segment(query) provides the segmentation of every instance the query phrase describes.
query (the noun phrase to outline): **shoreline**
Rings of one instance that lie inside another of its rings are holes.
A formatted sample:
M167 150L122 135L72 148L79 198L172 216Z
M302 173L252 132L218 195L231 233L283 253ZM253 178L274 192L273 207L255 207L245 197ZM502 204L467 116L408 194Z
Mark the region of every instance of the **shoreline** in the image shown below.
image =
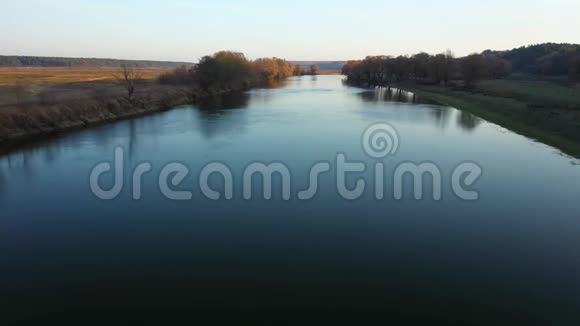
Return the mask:
M0 155L8 154L19 150L27 146L56 138L67 133L95 127L115 122L167 111L180 106L197 104L215 97L250 90L248 89L228 89L205 91L200 89L183 86L166 86L155 84L148 84L141 88L131 102L125 96L115 95L104 96L100 98L86 98L70 100L52 104L29 103L21 106L0 107ZM6 121L11 124L11 128L6 128Z
M213 92L189 91L180 87L174 87L171 94L165 93L161 94L154 86L152 92L138 96L132 101L118 96L106 99L81 99L70 102L51 105L39 105L23 108L7 108L0 111L0 116L5 119L17 120L22 123L11 129L0 127L0 156L16 151L26 146L72 132L95 127L119 121L132 119L152 114L163 112L182 105L192 105L206 99L244 90L225 90Z
M128 100L126 96L120 95L118 86L115 93L100 95L96 97L83 97L64 100L49 104L43 104L39 101L18 105L0 106L0 155L16 151L23 147L71 132L99 126L117 121L126 120L166 111L179 106L196 104L214 97L239 92L243 92L250 89L224 89L204 90L181 85L161 85L156 82L147 81L139 87L132 100ZM78 82L68 84L71 89L79 85L84 90L94 91L103 87L90 83Z
M73 132L96 127L119 121L127 120L166 111L168 109L154 108L150 108L144 110L132 112L100 120L70 122L58 127L40 129L29 133L16 135L12 138L4 139L0 140L0 155L8 154L21 149L29 145L45 141ZM190 103L184 103L180 105L192 104ZM178 106L181 104L175 104Z
M411 92L423 99L469 112L492 123L496 124L520 135L556 148L565 154L576 158L580 158L580 134L569 133L569 136L563 133L569 131L575 127L575 121L580 121L575 117L570 120L562 120L553 119L553 115L562 115L571 112L563 110L550 109L541 111L531 111L529 103L518 99L447 89L440 86L430 86L407 82L391 84L392 87Z
M175 86L169 90L153 85L150 89L146 89L131 102L123 97L117 96L106 99L91 98L51 105L39 105L33 108L11 108L4 111L0 110L0 115L6 115L10 118L17 118L29 123L31 113L41 115L44 120L35 124L27 123L12 130L0 127L0 155L10 153L30 144L71 132L115 122L166 111L178 106L195 104L205 99L244 90L225 90L210 92L203 92ZM391 87L415 93L421 98L440 104L464 110L516 133L556 148L566 154L577 158L580 157L580 143L573 138L564 136L555 131L553 125L548 128L543 120L535 118L536 123L529 122L533 115L528 108L529 104L523 101L511 98L493 96L454 90L438 86L422 85L410 82L390 84ZM62 118L61 111L68 111L69 117ZM545 110L544 114L551 114L555 110ZM80 111L81 107L90 109Z

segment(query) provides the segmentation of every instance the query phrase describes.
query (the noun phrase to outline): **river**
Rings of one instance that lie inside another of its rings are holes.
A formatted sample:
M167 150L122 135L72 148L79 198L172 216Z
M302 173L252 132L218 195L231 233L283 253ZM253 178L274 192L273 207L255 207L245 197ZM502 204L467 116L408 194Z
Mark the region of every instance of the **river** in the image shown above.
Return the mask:
M227 307L247 312L259 306L282 310L300 306L315 309L394 309L426 311L478 311L556 320L572 317L580 303L580 162L552 148L456 109L422 102L411 94L384 89L368 90L344 86L340 76L294 77L279 88L254 90L164 112L74 132L0 156L0 296L16 309L25 306L51 313L71 306L90 310L97 302L108 307L130 309L140 307ZM243 181L250 165L274 163L288 173L289 180L273 175L271 200L264 199L259 175L250 185ZM119 192L106 199L98 190L108 191L115 183L113 173L96 173L94 168L105 161L113 168L116 151L122 155L124 172ZM419 165L436 174L419 177L423 186L421 196L414 198L412 174L407 173L397 189L397 169ZM386 128L392 142L372 144L379 147L389 144L388 153L377 153L366 147L365 131ZM225 179L216 172L207 178L208 191L200 185L200 173L211 163L232 175L232 190L228 194ZM364 172L348 172L342 188L339 173L341 160L366 167ZM133 171L140 165L151 168L134 187ZM311 178L316 163L331 170ZM357 181L364 181L363 193L354 192ZM458 169L468 170L473 180L465 180ZM187 168L187 175L177 181L177 170ZM91 183L91 172L97 177L98 184ZM379 178L384 185L377 191Z

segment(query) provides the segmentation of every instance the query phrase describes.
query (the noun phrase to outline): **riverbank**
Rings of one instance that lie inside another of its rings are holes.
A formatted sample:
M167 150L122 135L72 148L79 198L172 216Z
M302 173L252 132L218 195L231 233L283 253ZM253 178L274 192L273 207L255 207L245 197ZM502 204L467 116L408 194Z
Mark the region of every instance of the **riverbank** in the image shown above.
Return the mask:
M117 68L106 68L54 69L49 70L10 68L0 74L0 144L12 143L112 121L129 118L168 109L179 105L195 103L201 99L232 92L236 92L259 87L272 87L285 80L296 72L296 68L285 60L277 58L261 58L249 61L242 52L221 51L209 56L204 56L192 69L184 66L172 70L164 69L141 68L124 64Z
M572 156L580 157L580 109L574 96L578 89L570 88L570 96L563 96L558 94L569 88L563 86L553 85L545 85L542 92L533 92L534 87L524 87L525 85L518 82L513 82L517 87L510 91L509 85L500 85L491 81L469 91L447 88L441 86L423 85L412 82L397 83L392 86L413 92L423 99L450 106L470 112L482 118L530 138L555 147ZM580 102L580 96L576 99Z
M0 109L0 146L4 149L9 149L17 148L19 144L31 141L77 129L81 129L119 120L132 118L166 110L180 105L193 104L203 99L229 92L234 90L215 91L210 93L184 86L159 85L155 80L140 82L133 97L130 101L123 93L123 89L114 83L101 82L79 83L68 84L64 86L60 85L60 90L52 89L48 93L59 98L42 99L15 104L3 105ZM81 90L88 90L84 94Z

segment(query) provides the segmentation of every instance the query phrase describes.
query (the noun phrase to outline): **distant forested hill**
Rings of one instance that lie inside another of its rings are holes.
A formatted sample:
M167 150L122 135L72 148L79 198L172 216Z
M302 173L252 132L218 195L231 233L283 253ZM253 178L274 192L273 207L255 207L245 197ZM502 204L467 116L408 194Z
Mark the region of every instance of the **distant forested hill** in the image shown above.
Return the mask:
M301 65L306 68L309 68L310 66L315 64L318 65L319 69L324 70L340 70L344 67L345 61L290 61L291 64L296 65Z
M124 62L133 64L139 67L148 67L171 68L182 66L182 65L191 66L193 63L159 61L137 60L122 60L112 59L90 58L75 58L53 57L21 56L0 56L0 67L67 67L90 66L104 67L107 66L118 66Z
M483 53L485 55L496 55L509 61L512 65L513 72L518 73L549 76L556 76L567 75L569 72L569 68L574 61L580 59L580 44L568 44L546 43L536 45L526 46L507 51L494 51L488 50Z

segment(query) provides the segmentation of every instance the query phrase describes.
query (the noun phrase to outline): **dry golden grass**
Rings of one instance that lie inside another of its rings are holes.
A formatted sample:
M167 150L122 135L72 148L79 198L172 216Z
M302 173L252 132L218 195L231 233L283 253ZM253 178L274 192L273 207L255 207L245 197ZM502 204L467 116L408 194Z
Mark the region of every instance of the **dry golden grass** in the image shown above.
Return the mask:
M119 68L115 67L0 67L0 86L28 85L45 84L54 84L108 80L114 80ZM137 70L143 79L154 79L171 69L166 68L141 68Z

